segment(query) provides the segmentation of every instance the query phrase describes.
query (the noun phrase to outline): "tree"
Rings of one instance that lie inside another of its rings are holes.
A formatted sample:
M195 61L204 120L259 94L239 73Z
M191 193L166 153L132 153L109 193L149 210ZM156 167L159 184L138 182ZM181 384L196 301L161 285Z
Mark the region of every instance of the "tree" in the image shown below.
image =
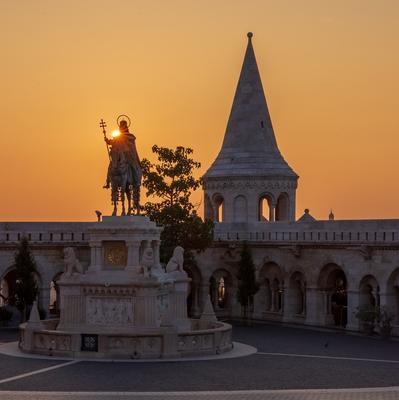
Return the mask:
M30 250L28 241L26 238L22 238L19 244L15 257L14 267L16 268L15 302L18 309L21 313L21 318L23 322L27 319L29 310L36 298L38 293L38 287L34 275L37 272L36 263Z
M167 262L172 255L175 246L182 246L185 250L185 265L188 267L196 262L191 250L203 250L212 243L213 222L208 220L204 222L196 213L195 206L190 200L191 193L201 186L201 179L196 179L192 174L202 165L190 157L194 150L180 146L172 149L153 145L152 152L157 155L157 163L152 163L147 159L142 159L143 179L143 186L147 189L146 196L156 201L147 201L144 206L145 212L151 220L164 227L161 237L161 245L160 254L162 262Z
M237 277L238 281L238 287L237 294L238 300L241 305L243 313L244 318L248 318L248 309L252 311L253 305L254 296L259 289L259 285L256 281L255 268L250 250L246 242L244 242L243 248L240 255L239 268Z

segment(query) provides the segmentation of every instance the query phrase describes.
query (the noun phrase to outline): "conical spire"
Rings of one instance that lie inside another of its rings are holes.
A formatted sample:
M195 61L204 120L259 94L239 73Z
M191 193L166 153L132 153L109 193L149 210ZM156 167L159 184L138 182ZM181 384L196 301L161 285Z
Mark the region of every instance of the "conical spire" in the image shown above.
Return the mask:
M252 43L252 33L248 33L248 43L242 68L226 130L222 147L217 158L207 172L204 177L245 176L271 176L298 177L284 160L278 148L257 64Z

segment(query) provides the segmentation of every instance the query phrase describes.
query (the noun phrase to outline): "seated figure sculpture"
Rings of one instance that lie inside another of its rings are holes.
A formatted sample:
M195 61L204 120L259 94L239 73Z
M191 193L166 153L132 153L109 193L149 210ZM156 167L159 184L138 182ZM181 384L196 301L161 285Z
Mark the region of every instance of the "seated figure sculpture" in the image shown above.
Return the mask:
M79 274L83 274L84 273L83 268L76 256L75 253L74 249L71 247L66 247L68 248L64 248L64 259L65 271L63 275L63 277L71 277L73 274L75 272Z
M166 272L168 277L174 278L179 277L187 277L187 273L183 270L184 256L184 249L180 246L176 246L173 252L172 258L169 261L166 267Z

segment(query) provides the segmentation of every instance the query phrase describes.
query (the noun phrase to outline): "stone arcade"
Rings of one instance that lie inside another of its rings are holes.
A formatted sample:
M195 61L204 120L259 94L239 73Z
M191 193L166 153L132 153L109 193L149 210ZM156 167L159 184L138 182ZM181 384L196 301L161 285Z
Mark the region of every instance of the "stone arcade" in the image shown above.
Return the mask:
M241 243L246 240L250 246L256 266L260 289L255 299L254 318L320 326L334 326L350 330L358 330L360 326L354 314L358 305L377 304L389 307L395 314L393 333L399 336L399 220L335 220L332 214L328 220L315 221L307 209L302 217L295 221L295 200L298 177L283 158L278 148L252 46L252 34L248 34L248 44L222 147L218 156L204 176L204 216L215 221L214 243L212 247L197 256L198 268L187 271L191 279L187 303L190 316L200 317L209 294L218 317L240 316L240 308L236 301L237 271ZM2 294L12 293L12 262L17 242L24 235L29 238L39 268L37 279L40 286L39 306L56 314L63 305L59 298L64 248L72 246L84 270L90 268L90 253L101 260L99 246L91 223L9 223L0 223L0 273ZM142 249L137 254L137 247L133 257L142 257ZM128 246L135 246L133 242L126 242ZM152 242L154 254L158 251ZM108 252L104 241L103 251Z

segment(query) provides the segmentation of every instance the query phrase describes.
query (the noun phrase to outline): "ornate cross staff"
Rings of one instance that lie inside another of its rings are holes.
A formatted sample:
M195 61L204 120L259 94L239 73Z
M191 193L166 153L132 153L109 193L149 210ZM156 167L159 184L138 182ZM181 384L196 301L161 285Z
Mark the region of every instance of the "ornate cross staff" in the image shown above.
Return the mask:
M106 134L106 129L105 131L106 126L106 122L102 119L101 118L100 124L99 124L102 129L102 131L104 135L104 139L107 139ZM107 152L109 159L110 160L111 160L110 153L108 145L108 144L105 140Z

